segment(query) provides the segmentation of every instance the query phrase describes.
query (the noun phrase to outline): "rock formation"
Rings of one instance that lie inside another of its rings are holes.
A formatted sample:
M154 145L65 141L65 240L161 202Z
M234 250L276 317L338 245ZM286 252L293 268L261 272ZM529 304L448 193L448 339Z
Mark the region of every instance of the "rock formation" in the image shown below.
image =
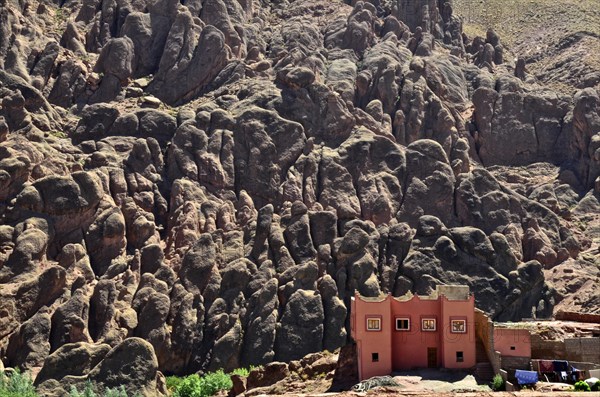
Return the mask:
M120 385L148 396L164 393L162 376L295 360L320 349L333 350L349 342L348 307L355 290L367 296L431 292L437 284L469 284L478 306L498 321L550 316L562 305L597 314L600 214L600 87L582 89L573 98L534 86L507 72L500 38L491 30L485 38L466 39L451 1L317 1L173 0L29 2L6 1L0 7L0 358L8 366L40 371L36 382L44 391L92 381L104 388ZM577 268L577 280L563 282L569 266ZM571 299L581 289L583 300Z

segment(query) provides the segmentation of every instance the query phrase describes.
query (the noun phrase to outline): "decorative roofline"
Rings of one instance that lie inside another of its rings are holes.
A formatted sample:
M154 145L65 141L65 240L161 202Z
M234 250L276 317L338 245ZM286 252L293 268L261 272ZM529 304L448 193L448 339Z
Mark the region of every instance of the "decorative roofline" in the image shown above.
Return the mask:
M382 294L377 297L367 297L360 294L356 289L353 299L368 303L375 303L384 302L389 299L392 299L398 302L409 302L416 299L420 301L439 301L441 298L450 302L465 302L474 301L474 294L469 291L467 299L456 299L450 298L436 289L429 295L417 295L409 291L405 294L403 296L397 297L392 296L391 293L386 294Z

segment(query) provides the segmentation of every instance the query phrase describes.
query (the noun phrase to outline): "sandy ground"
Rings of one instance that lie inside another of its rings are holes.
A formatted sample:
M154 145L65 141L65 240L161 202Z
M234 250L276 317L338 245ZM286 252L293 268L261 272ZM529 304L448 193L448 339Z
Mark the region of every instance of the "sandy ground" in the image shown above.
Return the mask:
M372 389L365 392L348 391L337 393L303 392L299 389L295 392L282 392L282 394L256 394L256 396L262 396L279 395L305 397L371 397L380 396L384 397L405 396L476 397L577 397L600 397L600 392L589 392L557 391L571 386L563 384L538 383L536 390L525 390L517 392L493 392L487 384L478 384L476 378L466 372L431 369L424 369L412 371L394 373L392 378L400 386L394 387L386 386Z
M532 391L506 392L464 392L460 393L454 392L436 392L421 390L419 391L397 390L390 388L380 388L382 389L372 390L366 393L345 392L343 393L321 393L309 394L295 393L285 394L285 396L296 397L373 397L377 396L386 397L418 396L461 397L600 397L600 392L544 392ZM258 396L269 396L265 394Z

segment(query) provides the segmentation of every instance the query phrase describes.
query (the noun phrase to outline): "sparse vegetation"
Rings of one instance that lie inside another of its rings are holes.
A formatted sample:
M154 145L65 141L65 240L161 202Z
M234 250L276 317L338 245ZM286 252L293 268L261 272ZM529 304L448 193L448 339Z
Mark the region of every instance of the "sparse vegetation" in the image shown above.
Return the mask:
M95 392L94 388L92 383L88 381L84 388L81 392L73 385L70 390L69 397L129 397L124 387L122 386L119 388L107 388L104 392L104 394L100 394Z
M492 382L492 389L495 391L503 391L505 388L505 384L504 380L500 374L496 374L493 379Z
M69 136L65 133L61 131L52 130L48 132L50 135L55 137L59 139L64 139L68 137Z
M65 11L65 10L61 8L57 8L55 11L54 16L54 31L57 33L62 33L65 23L68 19L68 15Z
M251 371L255 369L257 367L253 366L248 367L250 368L238 368L231 372L232 375L236 375L243 376L247 377Z
M39 397L33 385L33 382L29 374L24 374L17 371L10 376L6 375L4 372L0 372L0 397Z
M595 12L597 5L596 0L584 0L580 1L566 0L559 2L547 0L533 0L529 1L511 0L454 0L455 10L458 15L463 18L466 33L472 35L476 34L485 36L486 30L491 27L498 32L503 40L512 46L525 32L534 27L541 28L548 22L555 22L568 32L589 31L596 34L600 34L600 27L597 23L597 16Z
M463 30L469 37L480 36L484 37L488 28L493 28L499 35L503 44L513 55L523 57L527 60L527 71L540 79L550 88L567 94L573 92L571 85L576 84L579 78L584 78L585 72L580 77L575 69L569 66L575 58L584 71L600 71L600 53L593 49L597 47L600 34L600 17L597 0L565 0L561 1L541 0L522 1L518 0L454 0L454 12L463 19ZM507 52L505 59L512 58Z

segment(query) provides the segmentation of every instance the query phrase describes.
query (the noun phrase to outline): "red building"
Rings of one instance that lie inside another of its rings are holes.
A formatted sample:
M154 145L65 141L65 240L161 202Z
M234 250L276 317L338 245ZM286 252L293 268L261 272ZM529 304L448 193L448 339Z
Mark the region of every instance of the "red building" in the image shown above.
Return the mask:
M429 367L434 368L472 368L476 363L475 302L467 286L438 286L433 295L424 297L409 295L397 299L390 295L379 298L366 298L356 294L351 303L351 324L352 336L357 344L359 376L361 380L376 376L387 375L395 371Z

